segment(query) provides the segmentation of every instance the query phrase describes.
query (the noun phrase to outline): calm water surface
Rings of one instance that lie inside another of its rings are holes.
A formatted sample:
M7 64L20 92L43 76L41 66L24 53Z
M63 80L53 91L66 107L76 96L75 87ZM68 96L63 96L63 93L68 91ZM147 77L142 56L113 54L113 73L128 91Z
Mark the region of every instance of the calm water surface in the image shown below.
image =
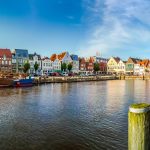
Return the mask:
M127 114L128 108L131 103L142 102L146 102L150 103L150 81L137 80L137 81L129 80L131 81L113 81L95 82L55 84L50 84L29 88L7 89L0 89L0 150L106 150L127 150Z

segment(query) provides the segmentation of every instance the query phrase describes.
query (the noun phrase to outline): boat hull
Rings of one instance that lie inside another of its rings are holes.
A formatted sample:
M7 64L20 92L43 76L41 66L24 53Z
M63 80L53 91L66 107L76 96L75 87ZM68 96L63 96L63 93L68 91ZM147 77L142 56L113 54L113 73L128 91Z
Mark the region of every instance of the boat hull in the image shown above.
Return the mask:
M13 80L12 79L4 78L0 78L0 87L9 87L13 86Z
M14 82L13 86L16 87L29 87L33 86L33 79L22 79L18 80L14 80Z

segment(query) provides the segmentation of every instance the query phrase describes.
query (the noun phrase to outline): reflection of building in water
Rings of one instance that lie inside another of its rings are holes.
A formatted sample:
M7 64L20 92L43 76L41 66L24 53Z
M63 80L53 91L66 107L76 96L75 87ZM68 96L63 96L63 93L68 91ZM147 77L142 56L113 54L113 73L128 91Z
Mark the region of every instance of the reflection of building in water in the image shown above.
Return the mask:
M106 83L108 84L107 85L106 90L107 90L106 97L106 109L111 112L115 112L120 110L120 108L121 110L126 100L125 98L126 90L126 81L110 81Z

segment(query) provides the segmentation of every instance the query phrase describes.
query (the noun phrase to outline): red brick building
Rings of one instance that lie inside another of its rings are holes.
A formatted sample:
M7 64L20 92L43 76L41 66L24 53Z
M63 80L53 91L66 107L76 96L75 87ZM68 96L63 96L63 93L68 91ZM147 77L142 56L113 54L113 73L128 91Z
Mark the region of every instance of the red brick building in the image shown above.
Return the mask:
M12 72L12 55L10 49L0 49L0 72Z
M100 68L99 72L103 74L106 74L107 72L107 63L105 62L99 62L99 68Z
M92 57L91 56L89 60L86 64L86 70L90 72L93 72L94 70L94 61Z
M79 67L80 71L86 71L86 63L85 58L80 58L79 61Z

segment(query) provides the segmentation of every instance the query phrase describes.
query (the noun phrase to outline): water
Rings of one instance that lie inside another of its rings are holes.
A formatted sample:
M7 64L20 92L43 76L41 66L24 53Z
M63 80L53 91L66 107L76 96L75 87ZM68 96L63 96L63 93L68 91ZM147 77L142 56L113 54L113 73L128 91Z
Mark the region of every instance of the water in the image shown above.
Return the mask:
M127 150L127 116L128 108L131 103L144 102L150 103L149 96L150 98L150 81L137 80L137 81L129 80L131 81L110 81L96 82L53 84L38 86L30 88L6 89L0 89L0 150Z

